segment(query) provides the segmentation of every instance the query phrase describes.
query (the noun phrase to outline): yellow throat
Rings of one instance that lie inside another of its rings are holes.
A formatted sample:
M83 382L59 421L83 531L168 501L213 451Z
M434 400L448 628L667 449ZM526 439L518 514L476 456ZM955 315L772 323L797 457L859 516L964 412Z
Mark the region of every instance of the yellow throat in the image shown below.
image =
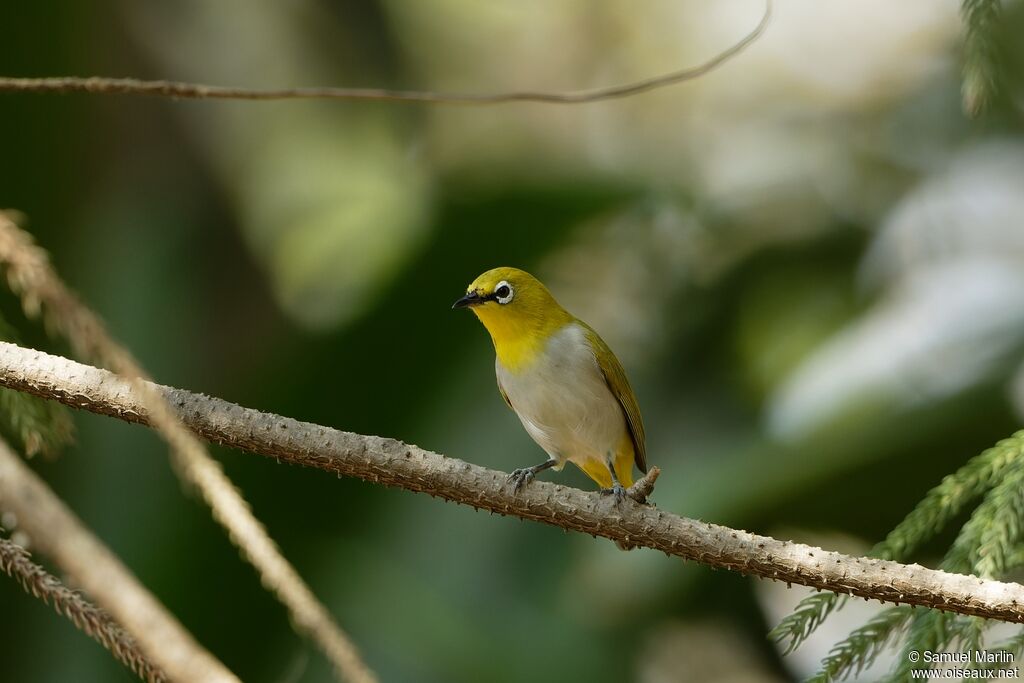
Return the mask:
M530 366L552 335L575 318L560 306L545 286L535 278L522 270L506 267L488 270L467 287L467 295L455 303L457 307L468 306L489 332L499 361L508 370L513 372Z

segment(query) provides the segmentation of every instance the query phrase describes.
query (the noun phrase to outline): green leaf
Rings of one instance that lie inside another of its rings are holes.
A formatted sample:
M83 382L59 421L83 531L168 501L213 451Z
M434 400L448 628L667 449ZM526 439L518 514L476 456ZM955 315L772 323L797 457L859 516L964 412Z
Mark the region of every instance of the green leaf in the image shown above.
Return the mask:
M972 501L1001 482L1005 491L995 504L1002 505L1016 493L1024 497L1024 486L1013 489L1014 483L1006 484L1007 473L1013 471L1020 476L1024 476L1024 458L1024 429L971 459L954 473L946 476L887 536L885 540L875 546L869 554L875 557L903 562L924 543L931 539ZM836 609L842 606L839 596L833 593L821 593L806 598L768 634L770 638L784 645L784 655L792 652ZM984 534L988 554L1001 552L999 566L1006 566L1007 539L1001 544L998 528ZM947 570L965 573L971 570L970 561L958 562L954 556ZM976 546L980 546L984 527L979 520ZM1024 504L1017 502L1010 514L1011 519ZM1005 526L1015 522L1000 522ZM970 531L972 539L976 531Z
M785 617L768 635L771 640L784 645L783 654L791 654L837 607L841 598L846 597L830 592L822 592L803 599L791 614Z
M929 669L933 667L922 659L911 658L910 652L915 651L919 653L927 651L938 652L946 648L953 639L952 614L938 610L928 610L917 613L913 618L907 640L897 661L896 666L884 683L901 683L911 679L911 669Z
M871 551L872 556L899 561L905 560L924 543L931 539L945 527L951 519L959 514L967 504L991 488L1004 477L1005 473L1020 460L1024 450L1024 429L1003 440L970 460L954 473L946 476L939 485L930 490L925 497L888 536Z
M822 662L820 670L808 680L808 683L831 683L845 678L852 674L859 674L865 669L871 666L888 644L895 641L902 633L912 614L911 607L904 605L888 608L871 619L863 626L853 631L847 638L833 646L828 655Z
M963 0L961 11L966 27L964 43L964 53L962 94L965 111L972 116L978 116L992 100L999 87L999 73L997 61L997 47L994 34L1001 14L1001 0Z

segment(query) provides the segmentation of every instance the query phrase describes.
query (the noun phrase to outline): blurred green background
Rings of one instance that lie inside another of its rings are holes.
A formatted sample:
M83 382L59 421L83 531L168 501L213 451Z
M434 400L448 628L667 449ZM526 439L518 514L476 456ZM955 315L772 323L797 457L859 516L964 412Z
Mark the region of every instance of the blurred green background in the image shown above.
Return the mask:
M959 3L924 0L808 3L781 0L766 36L738 59L699 81L631 99L585 106L433 107L331 102L190 102L102 96L0 96L0 206L20 209L63 275L161 382L353 432L391 436L489 467L510 470L543 458L496 392L490 342L473 317L448 308L481 270L516 264L539 275L570 310L597 328L627 366L647 422L649 460L663 469L654 502L679 514L856 552L883 536L944 474L1019 426L1024 415L1024 42L1024 6L1009 1L996 37L1003 89L984 116L970 121L961 110ZM864 614L843 611L797 654L783 661L763 636L803 593L518 520L493 517L422 496L214 449L273 536L386 681L796 681ZM0 5L0 73L21 76L103 74L265 87L328 84L461 90L570 89L623 82L702 61L750 31L764 9L759 0L520 3L357 1L63 2ZM161 442L147 429L77 413L78 443L57 459L32 464L200 640L247 682L331 681L327 661L291 631L285 615L195 497L181 491ZM0 584L0 679L7 681L131 681L107 653L6 578ZM0 307L31 345L67 354L20 315L8 294ZM592 483L569 469L543 477L590 489Z

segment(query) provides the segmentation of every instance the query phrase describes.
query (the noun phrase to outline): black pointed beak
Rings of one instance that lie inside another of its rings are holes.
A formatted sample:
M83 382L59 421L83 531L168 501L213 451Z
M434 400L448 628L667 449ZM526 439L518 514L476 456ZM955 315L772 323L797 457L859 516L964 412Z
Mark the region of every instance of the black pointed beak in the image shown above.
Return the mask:
M476 291L467 293L467 294L453 303L452 309L466 308L483 302L486 300L477 293Z

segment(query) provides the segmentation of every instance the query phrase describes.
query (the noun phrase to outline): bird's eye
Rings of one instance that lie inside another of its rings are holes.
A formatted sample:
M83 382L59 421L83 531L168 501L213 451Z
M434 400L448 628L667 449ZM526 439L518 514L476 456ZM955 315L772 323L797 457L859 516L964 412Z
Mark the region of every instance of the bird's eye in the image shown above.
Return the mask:
M498 303L503 305L511 302L514 296L514 291L510 284L506 281L501 281L494 291L495 298Z

